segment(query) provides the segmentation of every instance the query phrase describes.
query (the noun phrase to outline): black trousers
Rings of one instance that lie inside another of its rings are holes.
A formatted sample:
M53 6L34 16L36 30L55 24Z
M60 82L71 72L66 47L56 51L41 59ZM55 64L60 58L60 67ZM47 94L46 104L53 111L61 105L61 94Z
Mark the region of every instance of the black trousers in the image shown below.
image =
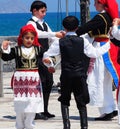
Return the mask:
M40 64L39 71L40 77L41 79L43 92L44 106L44 113L47 113L48 112L48 108L49 98L52 88L53 82L53 74L49 73L48 69L46 66L45 67L43 63L42 66Z
M41 63L39 66L39 74L41 79L43 90L43 94L45 92L46 93L50 93L52 88L53 82L53 74L49 72L47 67L43 64Z
M84 76L74 76L70 77L65 75L61 75L60 79L61 83L61 95L58 99L59 102L60 100L61 104L65 105L70 106L71 94L72 92L73 94L77 105L78 111L79 109L80 111L81 107L86 107L86 104L89 103L89 99L90 101L89 96L88 87L86 82L86 78L88 77Z

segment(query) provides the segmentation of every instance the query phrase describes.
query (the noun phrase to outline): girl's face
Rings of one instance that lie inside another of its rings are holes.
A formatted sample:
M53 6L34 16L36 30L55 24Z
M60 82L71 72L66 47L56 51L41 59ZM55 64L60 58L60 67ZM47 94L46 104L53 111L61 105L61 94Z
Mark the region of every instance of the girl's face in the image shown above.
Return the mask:
M94 5L97 11L100 12L104 10L104 5L103 5L97 0L95 0L94 3Z
M31 47L34 41L35 36L34 35L32 32L28 32L23 36L22 41L23 39L23 45L28 48Z
M38 10L34 9L34 16L35 16L40 19L43 19L46 14L47 9L44 7Z

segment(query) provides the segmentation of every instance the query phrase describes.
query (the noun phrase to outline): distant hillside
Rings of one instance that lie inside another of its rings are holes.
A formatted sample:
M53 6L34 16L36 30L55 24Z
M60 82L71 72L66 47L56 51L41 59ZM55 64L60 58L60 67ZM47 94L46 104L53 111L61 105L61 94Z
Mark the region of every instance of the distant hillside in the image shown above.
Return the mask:
M20 13L29 12L30 5L31 3L25 0L0 0L0 6L1 4L0 9L0 13Z

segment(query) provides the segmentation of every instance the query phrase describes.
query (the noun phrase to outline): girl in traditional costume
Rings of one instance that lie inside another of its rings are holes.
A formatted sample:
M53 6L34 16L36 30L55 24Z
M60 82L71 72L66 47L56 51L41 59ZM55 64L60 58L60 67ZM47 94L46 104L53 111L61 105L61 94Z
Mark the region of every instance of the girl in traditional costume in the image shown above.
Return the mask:
M43 52L42 47L41 49L39 42L38 44L38 39L37 34L33 26L31 25L26 25L21 28L19 37L18 38L18 46L12 48L11 49L8 41L3 41L2 45L2 49L1 58L5 61L15 59L16 65L16 69L12 78L12 86L14 93L14 109L16 113L16 128L19 129L33 129L34 125L34 122L35 114L44 111L43 100L43 96L41 84L41 80L39 76L38 69L38 63L40 60L39 61L40 56L42 59Z
M119 64L117 62L117 57L118 47L111 43L111 48L107 53L102 56L95 59L90 59L90 65L88 69L88 85L90 97L90 104L99 108L99 113L100 111L101 116L97 118L94 119L96 120L110 120L117 115L116 105L114 101L112 90L113 79L116 86L118 86L120 72L119 68ZM109 39L109 35L108 34L109 30L112 25L112 21L113 19L118 17L118 13L119 13L118 9L118 5L116 1L117 0L95 0L95 2L94 4L96 9L99 13L92 19L86 23L82 26L80 26L78 30L75 32L79 35L81 35L87 33L89 34L88 38L93 38L93 46L95 47L99 47L106 43Z

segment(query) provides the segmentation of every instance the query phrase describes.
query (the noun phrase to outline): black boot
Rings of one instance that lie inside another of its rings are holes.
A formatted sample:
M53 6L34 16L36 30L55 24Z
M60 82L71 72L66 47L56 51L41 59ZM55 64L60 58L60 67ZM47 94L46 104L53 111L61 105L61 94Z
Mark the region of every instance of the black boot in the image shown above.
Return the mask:
M70 125L69 114L69 110L68 106L64 105L61 104L61 111L62 115L63 123L64 128L62 129L70 129Z
M87 110L85 106L83 109L82 107L79 111L80 115L81 127L81 129L88 129L88 125L87 114Z

